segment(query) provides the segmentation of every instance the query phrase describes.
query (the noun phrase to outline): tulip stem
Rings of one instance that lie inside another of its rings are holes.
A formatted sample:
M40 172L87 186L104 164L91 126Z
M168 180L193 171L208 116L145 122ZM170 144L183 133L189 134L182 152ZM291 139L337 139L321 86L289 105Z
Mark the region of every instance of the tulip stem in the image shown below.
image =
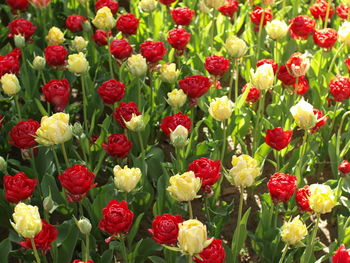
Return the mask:
M85 259L83 259L87 262L88 261L90 257L89 252L89 234L84 235L86 236L85 247Z
M305 257L303 261L302 259L302 263L309 263L309 261L310 261L314 246L314 242L316 237L319 223L320 219L320 215L321 214L317 213L317 217L315 225L313 231L311 239L306 248L305 253Z
M14 96L15 104L16 108L18 113L19 119L22 120L22 116L19 103L18 99L18 95L16 95Z
M223 162L224 160L224 156L226 151L227 131L226 126L226 122L225 120L222 122L223 126L223 136L222 149L220 159L222 165L224 166Z
M146 176L147 173L146 168L146 159L144 146L141 134L141 132L137 132L139 142L140 146L141 157L142 165L142 169L141 169L144 176Z
M324 28L327 28L328 21L330 12L331 4L331 0L328 0L328 5L326 10L326 14L324 24Z
M52 150L55 162L57 171L59 174L61 171L61 169L57 155L54 148L52 146L51 150Z
M328 72L332 72L331 71L334 65L335 61L338 56L340 52L343 48L344 47L344 43L343 42L336 52L335 55L334 55L329 68L328 71Z
M300 147L299 160L299 162L297 168L297 173L296 175L298 180L298 184L300 184L303 172L303 161L306 148L307 144L308 132L309 131L305 130L304 133L302 144Z
M240 188L240 197L238 214L237 221L236 229L235 233L237 233L238 234L233 236L233 237L231 246L233 250L233 256L234 262L237 262L239 253L238 249L237 240L240 240L240 225L242 217L243 204L244 196L244 189L242 185Z
M61 147L65 162L66 166L68 167L66 168L70 167L70 164L69 163L67 154L64 143L61 143Z
M123 237L121 238L120 239L121 246L122 250L121 248L122 255L126 263L128 263L127 252L124 239Z
M340 105L340 102L336 102L333 112L333 117L332 122L330 126L330 133L331 133L334 127L336 118L336 115Z
M239 66L238 59L235 59L235 69L236 73L235 82L235 98L234 102L237 103L238 97L238 88L239 72Z
M276 171L277 173L280 169L280 152L276 150L275 149L276 164Z
M86 95L86 90L84 77L82 74L81 79L82 90L83 100L83 114L84 120L83 120L85 132L86 136L88 136L88 125L87 110L86 106L87 108L88 103Z
M193 261L192 260L192 256L190 255L188 255L188 263L192 263Z
M255 152L258 146L260 138L259 139L260 135L259 131L261 130L260 123L261 115L264 107L265 99L265 93L263 90L262 93L260 100L259 98L259 103L258 107L256 125L253 134L254 135L253 140L253 153Z
M30 239L34 254L35 258L37 263L38 263L42 262L40 261L40 257L39 257L37 249L35 243L34 238L32 238Z
M192 219L193 219L193 211L191 201L188 201L188 208L189 218Z
M283 253L279 261L279 263L283 263L285 257L287 253L289 247L288 244L286 244L283 249Z
M113 67L112 62L112 54L110 53L111 37L108 37L108 61L110 70L111 78L114 79Z
M263 12L261 16L259 27L258 38L258 42L256 59L255 63L256 62L259 60L261 45L261 40L262 30L263 24L265 17L265 10L263 10Z

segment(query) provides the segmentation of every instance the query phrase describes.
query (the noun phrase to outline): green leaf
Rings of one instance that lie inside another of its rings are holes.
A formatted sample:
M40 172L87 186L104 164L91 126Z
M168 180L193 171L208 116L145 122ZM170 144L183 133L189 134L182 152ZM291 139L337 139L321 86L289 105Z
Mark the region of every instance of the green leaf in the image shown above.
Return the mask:
M109 249L105 251L101 257L101 261L99 262L104 263L111 263L113 259L113 254L114 250L113 249Z
M152 257L147 258L153 262L151 263L167 263L165 260L157 256L150 256Z
M238 251L238 253L239 253L241 249L242 249L248 233L247 228L247 223L251 208L249 208L245 213L242 218L239 224L239 230L240 228L239 236L237 236L238 234L238 229L237 227L234 233L233 240L234 247L233 245L233 251ZM239 255L234 255L232 256L236 257Z
M9 239L7 238L0 243L0 255L1 255L0 259L0 263L8 263L8 255L12 248L11 247L11 243Z
M136 219L134 222L132 227L130 231L129 232L128 237L127 235L128 246L131 247L131 245L134 239L136 234L138 231L140 223L144 214L145 213L141 213Z
M58 262L63 262L61 263L67 262L67 263L72 261L73 252L74 252L77 241L78 240L79 232L78 228L75 225L73 220L69 220L58 226L57 227L59 235L59 238L57 239L58 245L60 240L60 245L58 251Z

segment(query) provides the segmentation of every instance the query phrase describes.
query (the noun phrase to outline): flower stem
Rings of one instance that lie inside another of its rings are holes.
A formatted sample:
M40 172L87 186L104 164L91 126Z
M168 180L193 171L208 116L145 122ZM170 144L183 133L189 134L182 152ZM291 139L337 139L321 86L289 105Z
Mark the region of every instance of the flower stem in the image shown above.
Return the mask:
M243 205L244 195L243 197L244 189L241 185L240 190L240 197L238 214L237 221L236 229L237 233L236 237L232 239L232 243L231 246L234 250L233 252L234 262L237 262L239 253L237 243L237 242L235 241L240 240L240 226L242 215Z
M192 260L192 256L190 255L188 255L188 263L192 263L193 261Z
M86 234L86 239L85 244L86 242L85 247L85 259L83 259L87 262L88 261L90 257L89 248L89 234Z
M333 68L335 61L338 56L340 52L343 48L344 47L344 43L343 42L336 52L335 55L334 55L329 68L328 71L328 72L332 72L331 71Z
M38 263L42 262L40 260L40 256L39 258L38 252L36 247L35 242L33 238L30 239L34 254L35 258L37 263Z
M283 263L283 262L288 250L288 244L286 244L283 250L283 253L279 261L279 263Z
M298 181L298 185L300 182L302 177L303 171L303 162L305 151L307 145L308 131L306 130L305 129L304 134L302 144L300 147L299 161L298 163L297 170L297 174L296 174Z
M15 104L20 121L21 119L22 121L22 116L19 103L18 99L18 95L16 95L14 96Z
M235 59L235 68L236 72L235 83L235 103L237 103L238 97L238 88L239 72L239 66L238 59Z
M139 142L140 146L141 157L142 165L142 169L141 169L144 175L146 176L146 162L145 151L143 142L141 134L141 132L137 132Z
M114 80L114 75L112 61L112 54L110 53L110 49L111 39L109 36L108 41L108 59L109 67L112 80L113 78Z
M330 12L331 4L331 0L328 0L328 4L327 8L326 13L324 24L324 28L327 28L328 21Z
M65 162L65 163L68 169L69 166L70 168L70 163L69 163L67 154L64 143L61 143L61 147Z
M189 218L192 219L193 219L193 211L191 201L188 201L188 208Z
M261 46L260 48L261 43L261 39L262 31L263 23L265 15L265 10L264 10L261 17L259 26L258 39L257 47L256 62L259 60L260 52Z
M262 113L264 107L265 93L263 90L262 93L260 100L259 98L259 102L257 114L256 128L254 130L253 135L254 133L253 142L253 152L255 152L258 146L259 141L260 139L259 137L261 128L260 125L260 121Z
M305 258L303 262L304 263L309 263L309 262L311 258L314 246L314 243L316 236L318 228L318 226L320 219L320 215L321 214L317 213L317 217L316 221L312 235L311 239L307 246L305 253Z
M86 90L84 77L82 74L81 79L82 90L83 100L83 114L84 120L83 120L85 132L88 137L88 124L87 111L87 107L88 103L86 95Z
M120 238L121 245L122 249L122 255L126 263L128 263L127 252L125 244L124 238Z
M53 153L54 158L57 171L59 174L61 171L61 169L57 155L54 148L52 147L51 149Z
M223 166L224 157L226 150L227 132L226 125L226 121L224 121L222 122L223 126L223 136L222 149L221 153L220 160Z

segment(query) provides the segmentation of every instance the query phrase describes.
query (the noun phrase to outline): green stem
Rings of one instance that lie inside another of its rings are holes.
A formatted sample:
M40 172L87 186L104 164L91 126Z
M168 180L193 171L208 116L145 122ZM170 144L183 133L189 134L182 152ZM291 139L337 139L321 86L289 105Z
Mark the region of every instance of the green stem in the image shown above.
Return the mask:
M340 155L340 149L341 133L342 129L345 118L347 116L350 114L350 111L348 111L344 114L343 114L340 124L339 128L338 128L336 144L336 156L339 157Z
M263 23L265 15L265 9L262 14L259 26L258 39L257 53L256 58L256 63L259 59L260 53L261 46L260 48L261 43L261 39L262 31Z
M303 262L304 263L309 263L310 260L313 252L314 244L315 239L317 234L318 226L320 219L320 215L318 212L316 222L314 228L311 239L307 246L305 253L305 258Z
M61 171L61 169L57 155L57 153L56 153L54 148L52 146L51 150L52 150L55 162L57 171L59 174Z
M20 121L21 119L22 121L22 116L19 103L18 99L18 95L16 95L14 96L15 104Z
M140 110L142 109L141 100L141 91L140 78L137 78L137 105Z
M259 137L261 129L260 124L261 117L264 105L265 96L265 92L263 91L262 90L262 94L260 99L259 102L257 114L256 128L254 130L253 135L254 133L253 142L253 152L255 152L258 146L260 138Z
M37 249L33 238L30 239L34 254L35 258L37 263L38 263L42 262L40 261L40 257L39 257Z
M43 251L42 252L42 256L44 263L48 263L47 260L47 259Z
M192 219L193 219L193 211L191 201L188 201L188 208L189 218Z
M288 250L288 244L286 244L283 250L283 253L279 261L279 263L283 263L283 262Z
M83 259L87 262L88 261L90 257L89 248L89 234L86 234L86 239L85 244L86 242L85 247L85 259Z
M112 61L112 54L110 52L110 48L111 40L112 40L109 36L108 41L108 59L109 67L112 80L113 78L114 80L114 75Z
M213 17L210 33L210 50L213 51L214 45L214 38L215 30L216 20L215 7L213 10Z
M192 263L193 262L192 259L192 255L188 255L188 263Z
M71 166L70 165L67 154L64 143L61 143L61 147L65 162L67 168Z
M226 125L226 121L224 121L222 122L223 126L223 140L221 153L220 160L223 166L223 164L224 158L226 150L227 132Z
M147 176L146 175L146 162L145 151L143 141L141 134L141 132L137 132L139 142L140 146L141 157L142 165L142 169L143 175Z
M340 52L343 48L344 47L344 43L343 42L336 52L331 62L330 66L328 70L328 72L331 72L334 65L335 61L338 56Z
M335 124L336 116L338 110L340 105L340 102L336 102L334 109L334 112L332 122L330 126L330 134L331 134Z
M240 225L242 217L243 203L244 198L243 193L244 193L244 189L241 185L240 190L240 197L238 214L237 221L236 229L237 233L236 238L234 238L233 237L231 246L234 250L233 252L234 262L237 262L238 257L239 253L237 243L237 242L235 241L240 240Z
M124 238L120 238L120 241L122 249L122 255L126 263L128 263L127 252L125 244Z
M237 103L238 97L238 88L239 72L239 66L238 59L235 59L235 68L236 72L235 85L235 103Z
M280 152L276 150L274 150L276 158L276 172L279 172L280 168Z
M324 24L324 28L328 28L327 27L329 16L331 5L331 0L328 0L328 4L327 8L326 13Z
M87 107L88 103L87 98L84 76L82 74L81 79L81 81L83 97L83 114L84 120L83 120L85 132L85 133L88 137L88 124L87 111Z
M298 184L300 184L303 172L303 161L306 148L307 144L308 131L306 130L305 129L304 134L302 144L300 147L299 162L298 161L297 171L298 171L296 175L297 175L298 180Z

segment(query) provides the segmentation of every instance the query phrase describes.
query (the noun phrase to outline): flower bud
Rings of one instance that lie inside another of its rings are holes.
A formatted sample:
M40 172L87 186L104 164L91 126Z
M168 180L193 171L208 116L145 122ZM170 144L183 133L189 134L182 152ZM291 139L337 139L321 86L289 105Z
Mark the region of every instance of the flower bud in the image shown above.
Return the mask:
M247 187L251 186L254 182L256 177L258 177L260 173L260 169L258 166L258 161L253 158L247 155L243 155L237 156L234 155L231 162L233 167L231 169L227 175L226 173L226 177L229 182L234 185L243 187Z
M180 248L184 254L194 255L200 253L205 248L211 244L212 239L207 240L207 229L205 225L199 221L195 219L191 219L179 224L178 243Z
M127 63L128 66L131 74L137 77L143 76L147 71L147 64L146 59L140 54L136 54L138 55L133 55L128 58Z
M139 3L139 7L141 8L143 12L150 13L155 10L155 9L157 6L157 1L155 0L141 0Z
M84 217L80 219L77 223L77 225L81 233L85 235L89 235L91 231L92 226L90 222L87 218Z
M141 178L141 170L138 168L128 168L128 166L124 166L124 168L122 168L118 165L116 165L113 170L114 174L114 183L117 189L123 192L127 192L128 193L135 189L136 185L137 185Z
M296 123L301 129L308 130L312 128L316 125L317 121L317 119L314 113L313 112L313 106L307 102L306 102L303 97L297 104L291 107L290 111Z
M105 6L97 11L97 13L95 17L92 21L93 24L99 29L106 31L106 32L116 26L116 22L110 9L111 8L109 8Z
M36 70L43 70L45 68L46 62L45 58L44 58L40 56L36 56L33 61L33 68Z
M22 235L25 238L34 238L36 234L37 234L41 231L42 227L42 223L38 209L38 207L36 206L27 205L23 203L18 203L15 207L13 215L12 214L14 222L11 221L11 224L18 234Z
M165 64L161 65L160 70L160 77L162 80L162 81L170 83L170 84L175 83L180 72L176 69L176 65L175 63L171 63L169 64Z
M175 89L170 92L167 93L168 96L167 103L174 108L177 109L181 108L185 103L187 98L187 96L182 89Z
M183 175L177 174L171 177L169 181L171 185L167 187L167 190L173 198L180 202L185 201L190 201L194 199L200 197L197 194L201 187L201 182L200 178L195 177L195 175L193 171L189 171L182 174Z
M16 76L17 75L6 73L1 77L0 81L2 85L2 88L5 94L9 96L12 96L17 94L21 89L19 82Z
M320 184L311 184L309 188L310 192L309 203L312 210L317 213L323 214L331 212L333 208L336 204L336 199L334 193L334 191L329 187L331 186Z
M78 75L86 73L89 69L89 64L85 56L82 52L79 52L79 54L73 54L68 56L68 70L73 73L78 74Z
M170 138L171 144L176 148L181 148L185 147L188 143L188 131L184 126L180 125L178 125L174 131L171 131Z
M284 223L281 230L281 237L283 241L289 245L296 245L302 241L308 233L306 225L299 219L299 215L292 220L292 221Z
M265 28L269 37L274 40L279 40L286 36L288 32L289 28L287 24L283 21L277 20L272 20L271 22L267 22Z
M23 48L25 45L25 37L19 34L16 34L14 37L15 46L19 48Z
M1 156L0 157L0 171L4 173L6 173L7 169L7 163L5 159Z
M350 22L346 21L340 27L338 31L338 36L339 41L344 43L345 45L350 47Z
M226 49L229 54L234 58L239 58L244 56L248 49L246 44L245 41L235 36L231 36L226 40L225 47Z
M83 27L83 31L86 32L90 32L92 28L91 25L91 23L87 20L85 21L84 21L82 25Z
M46 37L46 39L49 43L49 45L59 45L63 43L65 39L64 37L64 33L57 27L53 26L49 31Z
M35 140L40 144L47 146L55 145L57 144L61 144L71 139L72 135L72 129L69 123L69 114L61 113L56 113L49 117L47 116L42 117L40 127L36 132L37 136Z
M78 136L76 137L80 137L84 132L84 130L82 126L79 122L75 122L72 128L73 135Z
M133 113L131 118L130 121L126 121L124 122L127 128L132 131L137 132L143 131L145 127L145 124L143 115L137 115L134 113Z
M49 196L45 197L43 201L43 206L44 210L45 210L50 213L54 212L53 211L56 207L55 203L52 198L50 194Z
M215 98L210 104L209 110L209 114L216 120L220 121L224 121L228 119L231 115L233 111L233 107L234 105L232 101L226 96L224 96L220 98Z
M80 52L84 51L85 50L88 43L88 41L86 41L83 37L79 36L75 36L74 40L72 42L72 47L75 51Z
M255 88L257 88L260 90L268 90L272 88L274 80L274 73L273 68L271 64L263 64L257 68L255 72L251 69L251 81Z

